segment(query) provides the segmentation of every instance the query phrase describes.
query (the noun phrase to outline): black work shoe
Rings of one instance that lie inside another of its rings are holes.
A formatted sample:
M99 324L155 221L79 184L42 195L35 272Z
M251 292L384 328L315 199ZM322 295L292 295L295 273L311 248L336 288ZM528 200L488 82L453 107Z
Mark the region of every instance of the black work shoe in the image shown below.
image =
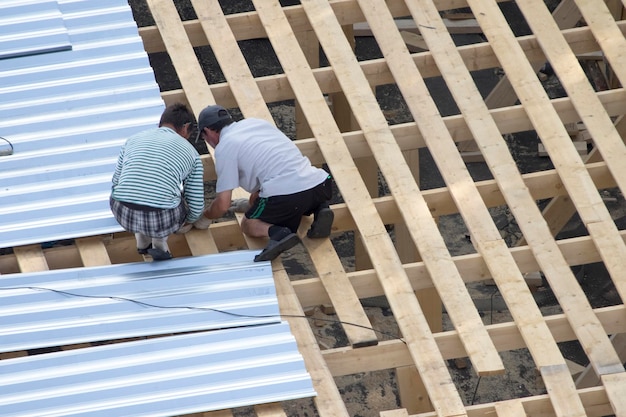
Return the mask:
M332 224L334 219L334 214L332 210L328 207L324 207L318 211L315 215L315 219L306 235L310 238L324 238L329 236L331 231Z
M168 260L173 258L169 251L165 251L161 249L155 248L149 248L151 249L147 249L148 254L152 257L154 261Z
M138 254L142 255L146 255L151 248L152 250L152 244L150 243L147 247L143 249L137 248L137 250Z
M274 259L283 252L293 247L300 242L299 238L296 233L291 233L279 241L269 240L268 244L263 250L260 254L256 255L254 259L255 262L266 261L270 261Z

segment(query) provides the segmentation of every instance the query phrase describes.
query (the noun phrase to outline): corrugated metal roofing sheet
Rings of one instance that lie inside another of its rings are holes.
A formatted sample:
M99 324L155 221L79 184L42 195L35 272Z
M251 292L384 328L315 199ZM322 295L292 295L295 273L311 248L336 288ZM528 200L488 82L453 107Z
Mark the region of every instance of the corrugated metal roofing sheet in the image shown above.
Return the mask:
M71 44L58 4L57 0L3 0L0 4L0 59L10 58L20 56L45 53L71 49Z
M43 272L0 275L0 351L6 352L95 341L190 331L259 325L280 322L279 312L270 262L254 263L251 251L239 251L220 254L175 259L165 262L144 262L97 267L64 269Z
M204 411L211 411L315 396L311 381L286 322L250 328L232 329L153 339L51 353L0 361L0 416L88 417L133 416L172 416Z
M175 259L164 262L150 262L5 275L0 276L0 345L3 352L124 338L195 331L190 334L154 338L2 360L0 364L0 416L168 416L223 409L309 397L316 395L288 325L280 319L270 262L254 263L250 250L219 254Z
M156 126L164 105L131 11L125 0L74 1L60 0L58 4L72 44L72 50L40 55L0 60L0 135L13 143L14 155L0 157L0 248L122 231L110 212L108 201L112 174L119 149L129 135Z

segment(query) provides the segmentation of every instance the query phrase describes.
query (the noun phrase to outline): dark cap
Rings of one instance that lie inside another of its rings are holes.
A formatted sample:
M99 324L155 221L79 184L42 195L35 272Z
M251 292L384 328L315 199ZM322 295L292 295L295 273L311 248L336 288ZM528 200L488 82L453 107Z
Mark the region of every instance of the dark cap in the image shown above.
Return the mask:
M201 137L201 133L205 127L209 127L221 121L231 120L231 117L227 110L221 106L217 105L210 105L203 109L200 113L198 119L198 134L196 138L196 143Z

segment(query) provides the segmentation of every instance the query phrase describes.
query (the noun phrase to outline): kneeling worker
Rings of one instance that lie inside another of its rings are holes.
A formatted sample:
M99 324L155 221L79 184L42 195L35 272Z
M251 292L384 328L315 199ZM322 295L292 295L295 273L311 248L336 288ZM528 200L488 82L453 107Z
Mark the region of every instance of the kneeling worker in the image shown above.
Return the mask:
M185 104L177 103L167 107L162 114L158 128L150 129L136 134L129 138L121 148L112 180L112 189L110 199L110 207L115 218L124 229L135 234L138 254L150 254L155 261L171 259L167 241L170 234L189 230L191 226L202 214L204 207L203 167L199 154L187 139L193 131L194 117Z
M202 138L208 145L215 149L215 166L217 175L216 196L202 217L193 225L198 228L207 228L212 220L223 216L232 206L232 191L239 187L250 193L249 204L239 205L239 211L245 211L245 216L241 224L244 234L253 237L269 237L269 242L262 252L255 257L255 261L273 260L282 252L295 246L300 240L296 233L303 215L314 215L314 221L306 236L312 238L324 238L330 235L334 215L328 204L332 196L332 179L327 171L313 166L288 137L270 123L262 119L248 118L235 122L227 110L217 104L204 108L198 118L198 139Z

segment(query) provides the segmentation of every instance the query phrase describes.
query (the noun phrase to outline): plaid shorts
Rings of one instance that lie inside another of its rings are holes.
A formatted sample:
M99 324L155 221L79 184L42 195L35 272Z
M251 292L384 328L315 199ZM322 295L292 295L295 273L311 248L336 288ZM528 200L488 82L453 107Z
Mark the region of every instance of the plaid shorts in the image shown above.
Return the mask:
M183 224L186 218L187 212L184 202L174 209L165 209L143 210L131 208L116 200L110 197L110 204L111 210L114 216L123 229L129 232L142 234L152 238L163 238L168 236L178 230Z

